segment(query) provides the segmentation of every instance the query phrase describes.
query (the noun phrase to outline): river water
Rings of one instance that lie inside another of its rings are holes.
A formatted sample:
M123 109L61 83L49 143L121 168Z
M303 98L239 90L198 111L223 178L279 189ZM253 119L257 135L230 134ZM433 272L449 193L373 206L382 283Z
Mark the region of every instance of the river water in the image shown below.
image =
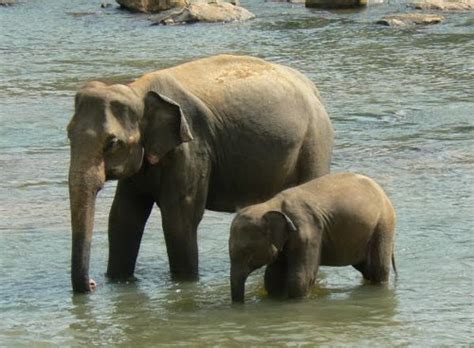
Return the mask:
M259 17L247 23L158 27L150 27L145 16L128 14L113 8L101 11L99 1L25 0L0 12L0 346L77 346L82 344L124 346L168 345L185 346L367 346L468 346L474 344L473 262L474 192L474 16L470 13L449 13L445 22L437 26L397 29L372 24L382 15L405 10L404 2L395 1L361 11L328 12L306 9L300 5L249 0L241 2ZM360 171L378 180L390 195L398 212L396 256L400 278L383 288L364 285L359 274L351 268L322 268L312 294L302 301L272 301L264 296L262 271L248 278L246 306L233 307L230 303L228 233L232 215L207 211L199 230L201 280L195 283L180 283L170 280L158 209L154 211L146 229L135 273L140 281L130 284L109 284L104 277L107 259L107 217L116 184L110 181L98 197L90 275L99 283L96 293L74 297L70 284L70 229L67 184L69 151L65 128L72 115L74 91L87 80L100 79L112 82L128 82L149 71L217 53L251 54L292 66L307 74L319 86L336 131L333 171Z

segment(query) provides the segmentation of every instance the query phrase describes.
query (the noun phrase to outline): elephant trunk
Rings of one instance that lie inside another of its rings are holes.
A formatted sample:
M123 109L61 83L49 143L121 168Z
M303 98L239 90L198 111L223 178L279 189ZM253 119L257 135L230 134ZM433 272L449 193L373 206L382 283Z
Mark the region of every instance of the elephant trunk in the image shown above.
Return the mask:
M95 286L94 281L89 278L89 265L95 210L95 204L97 193L103 186L105 182L105 174L103 165L95 166L90 166L88 170L77 170L72 160L69 175L69 186L71 217L72 233L72 247L71 274L72 286L74 292L90 292Z
M249 272L238 269L232 266L231 271L231 295L233 303L244 303L245 291L245 283L249 274Z

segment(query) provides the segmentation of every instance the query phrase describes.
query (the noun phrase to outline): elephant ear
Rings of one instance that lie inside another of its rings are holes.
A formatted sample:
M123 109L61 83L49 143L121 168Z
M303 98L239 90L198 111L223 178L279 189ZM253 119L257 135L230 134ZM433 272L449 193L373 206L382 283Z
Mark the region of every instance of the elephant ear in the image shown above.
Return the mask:
M279 251L281 251L288 238L288 233L297 231L296 227L292 220L285 214L279 211L269 211L263 215L263 219L267 227L268 232L270 241Z
M193 139L187 120L179 104L173 100L163 95L153 92L149 92L145 98L144 123L145 127L144 132L144 147L146 155L151 155L155 158L162 158L168 152L183 143L192 141Z

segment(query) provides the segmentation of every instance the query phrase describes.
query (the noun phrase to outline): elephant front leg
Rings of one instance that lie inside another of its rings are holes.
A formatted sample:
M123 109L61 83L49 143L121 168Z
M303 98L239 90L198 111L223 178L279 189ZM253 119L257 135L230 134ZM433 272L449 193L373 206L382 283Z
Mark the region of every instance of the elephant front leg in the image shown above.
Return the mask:
M198 280L199 276L198 265L198 253L197 232L198 226L203 216L205 208L208 189L208 170L202 168L197 171L192 168L183 168L179 166L176 171L170 171L163 175L159 202L162 218L162 224L167 248L170 270L173 279L178 280Z
M265 272L264 278L264 282L265 288L269 296L275 298L282 298L287 296L287 266L285 257L280 257L277 261L267 266Z
M200 219L196 219L192 217L195 214L190 213L191 207L181 207L184 209L173 209L173 211L162 212L164 234L167 248L170 271L174 280L187 280L191 281L199 279L199 273L198 266L199 262L198 255L197 230Z
M287 280L288 298L300 298L306 296L314 282L320 265L321 245L321 233L318 231L313 231L312 226L300 226L298 231L299 235L293 240L290 248L287 252L288 274Z
M197 229L203 215L205 206L205 199L202 192L191 192L188 194L181 194L175 193L178 199L168 199L160 204L163 228L167 249L170 269L173 279L178 280L198 280L199 276L198 269L198 254Z
M109 256L107 272L107 276L113 280L126 280L133 276L141 240L146 222L151 212L154 202L151 196L139 194L131 181L119 181L109 217Z

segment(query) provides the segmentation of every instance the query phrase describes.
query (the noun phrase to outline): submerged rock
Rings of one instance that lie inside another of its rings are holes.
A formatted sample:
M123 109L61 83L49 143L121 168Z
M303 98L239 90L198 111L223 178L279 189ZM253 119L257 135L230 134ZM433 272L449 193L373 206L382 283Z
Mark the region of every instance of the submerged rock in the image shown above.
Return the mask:
M350 8L366 6L368 4L368 0L307 0L305 1L305 5L306 7L317 8L332 8L330 9L339 8Z
M183 7L187 4L186 0L115 0L121 7L133 12L154 13L167 10L178 7Z
M431 10L454 11L465 11L474 10L474 0L422 0L421 2L417 2L409 3L408 6L412 8L426 10Z
M160 24L169 25L184 24L188 23L205 22L211 23L220 22L245 21L256 17L251 12L242 7L222 2L213 3L197 2L181 8L172 9L159 14L150 18L155 26Z
M436 24L442 22L444 19L444 17L439 15L433 14L408 13L407 13L405 14L397 14L385 16L375 23L388 26L400 27L404 26L417 25L421 25Z

